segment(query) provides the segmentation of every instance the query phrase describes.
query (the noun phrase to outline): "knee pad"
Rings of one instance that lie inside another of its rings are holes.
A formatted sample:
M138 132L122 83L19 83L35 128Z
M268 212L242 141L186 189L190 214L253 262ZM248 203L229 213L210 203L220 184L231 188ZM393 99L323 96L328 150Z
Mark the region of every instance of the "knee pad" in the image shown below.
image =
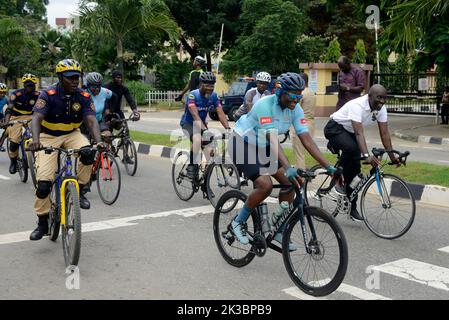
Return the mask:
M83 150L79 152L80 158L80 160L82 164L87 166L93 164L95 160L95 151L91 150Z
M9 141L9 150L12 152L16 152L19 148L19 144L15 143L16 142Z
M38 184L36 192L36 196L40 199L44 199L48 197L48 196L51 192L52 184L52 182L48 181L39 181Z

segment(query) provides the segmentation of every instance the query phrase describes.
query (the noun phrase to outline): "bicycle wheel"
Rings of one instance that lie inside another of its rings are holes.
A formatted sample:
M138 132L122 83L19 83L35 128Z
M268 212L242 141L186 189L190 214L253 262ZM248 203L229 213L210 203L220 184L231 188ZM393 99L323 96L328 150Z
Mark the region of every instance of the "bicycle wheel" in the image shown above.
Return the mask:
M319 173L313 180L309 181L306 180L304 187L304 193L305 201L306 205L311 206L318 207L323 209L334 216L338 215L338 205L340 197L344 197L336 192L334 187L331 188L330 185L332 177L325 173ZM319 165L315 165L309 170L314 172L323 168Z
M32 181L33 184L36 190L37 186L36 170L35 163L35 157L33 152L29 151L27 151L26 154L27 155L28 167L29 168Z
M134 144L132 140L128 139L124 141L123 142L122 148L123 156L122 161L123 161L127 174L131 176L134 176L137 170L138 161L137 152Z
M97 167L96 178L97 189L100 197L103 202L108 205L111 205L115 203L120 193L121 185L121 174L120 169L116 160L112 154L108 152L102 152L103 158L100 162L99 166Z
M24 153L22 147L22 145L18 151L17 163L20 180L24 183L26 183L28 179L28 163L25 154L25 159L24 157Z
M377 236L386 239L395 239L400 237L406 233L412 225L415 217L416 209L415 197L406 182L396 175L383 173L380 178L377 184L375 177L369 180L363 190L360 201L361 211L365 223L371 232Z
M292 219L284 232L283 241L283 260L288 273L293 282L303 291L308 294L314 296L322 296L330 294L337 289L342 282L346 273L348 261L348 249L346 239L342 230L334 218L321 208L313 207L304 207L305 221L305 230L307 237L307 243L304 243L304 239L299 216L296 214ZM297 251L289 251L289 244L290 242L297 246ZM316 236L313 236L313 229Z
M216 207L218 201L223 194L227 191L234 189L240 189L240 178L239 173L237 167L233 164L213 164L209 167L206 179L207 179L207 194L210 201L213 207ZM222 210L232 210L233 208L231 205L228 209L223 208Z
M181 200L186 201L190 200L195 193L193 184L192 180L188 178L186 170L187 166L189 162L189 153L184 151L180 151L176 156L173 162L172 169L172 183L175 191L177 195Z
M221 255L222 255L226 262L235 267L242 267L248 265L256 255L252 248L251 244L244 245L239 242L234 235L230 226L231 222L245 202L247 197L244 193L238 190L230 190L223 195L219 200L215 209L213 221L213 229L215 241ZM248 220L245 229L250 238L254 235L254 218L253 213ZM237 201L232 211L226 210L223 212L222 207L229 207L228 201L234 204Z
M60 231L60 212L59 207L55 200L56 199L55 190L57 186L58 185L53 185L53 186L50 198L51 200L51 208L49 214L49 237L51 241L56 241L59 235Z
M78 265L80 255L81 243L81 217L79 200L79 196L76 188L73 183L68 183L66 186L65 195L66 225L62 225L62 243L65 262L66 266L74 265Z

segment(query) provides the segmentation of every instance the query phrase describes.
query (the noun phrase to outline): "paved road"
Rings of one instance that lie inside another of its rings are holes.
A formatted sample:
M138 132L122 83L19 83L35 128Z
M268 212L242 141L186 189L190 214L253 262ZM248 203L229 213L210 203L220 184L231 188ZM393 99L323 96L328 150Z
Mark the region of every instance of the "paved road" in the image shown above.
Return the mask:
M401 151L409 150L411 153L410 160L430 163L442 165L449 165L449 145L433 145L425 143L418 143L406 141L392 136L393 147ZM152 133L157 133L170 134L175 130L179 129L179 120L183 112L177 111L165 112L160 112L142 113L142 120L130 125L131 129ZM421 125L432 124L435 118L429 117L416 116L412 117L408 116L389 115L389 125L391 133L395 130L403 129ZM315 141L322 151L326 151L327 140L324 136L323 129L328 120L327 118L316 118L316 130ZM378 131L377 126L369 126L366 130L366 135L369 148L382 146ZM221 124L217 121L209 121L209 128L222 129ZM286 146L292 147L288 140ZM232 127L235 123L231 122Z
M286 273L280 254L269 252L263 259L257 258L245 268L237 269L227 264L218 253L212 233L212 210L207 201L197 195L187 203L179 200L174 193L170 181L170 160L141 156L140 166L136 177L124 176L122 192L115 206L107 207L101 203L95 191L90 194L93 210L83 212L83 230L82 249L79 270L79 289L68 290L60 238L55 244L47 239L35 242L27 241L29 233L35 226L35 218L32 211L33 196L30 184L23 185L16 176L10 177L7 171L7 160L4 154L0 154L0 275L0 299L226 299L309 299L296 288ZM449 249L439 250L448 246L449 215L447 209L419 205L416 220L411 230L403 238L393 241L382 240L371 234L363 224L354 223L343 218L339 219L348 240L350 256L347 275L340 290L325 298L333 300L360 299L449 299ZM366 287L368 266L378 266L381 272L377 273L379 281L367 281L380 288L371 290Z

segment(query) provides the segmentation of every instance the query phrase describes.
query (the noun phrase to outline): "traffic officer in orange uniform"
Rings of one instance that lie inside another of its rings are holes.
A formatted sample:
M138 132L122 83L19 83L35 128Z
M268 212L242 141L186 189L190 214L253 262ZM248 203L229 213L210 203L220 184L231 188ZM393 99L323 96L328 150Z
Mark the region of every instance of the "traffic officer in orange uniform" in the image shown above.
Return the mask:
M99 127L96 117L95 107L89 93L79 88L80 77L82 72L80 64L76 61L71 59L66 59L59 62L56 67L56 72L60 81L54 86L50 86L47 90L42 91L35 105L32 124L33 141L28 147L34 151L42 147L55 147L69 149L78 149L90 145L87 139L80 131L80 126L84 122L97 144L98 149L104 148L101 138ZM37 153L36 162L38 186L36 192L34 209L39 218L38 227L30 234L30 240L40 240L48 231L48 217L51 205L49 196L57 167L58 153L46 154L43 150ZM95 154L92 150L80 154L80 163L78 171L78 179L80 187L80 205L82 209L90 209L90 203L85 197L85 186L89 181Z
M8 107L5 112L5 117L4 122L6 125L9 121L20 120L31 120L33 107L39 96L39 92L36 91L37 77L29 73L22 76L22 82L25 88L14 91L10 96L9 99ZM22 124L15 124L7 129L6 135L7 134L9 141L9 155L11 163L9 169L10 174L15 174L17 171L17 161L19 146L19 144L22 138Z

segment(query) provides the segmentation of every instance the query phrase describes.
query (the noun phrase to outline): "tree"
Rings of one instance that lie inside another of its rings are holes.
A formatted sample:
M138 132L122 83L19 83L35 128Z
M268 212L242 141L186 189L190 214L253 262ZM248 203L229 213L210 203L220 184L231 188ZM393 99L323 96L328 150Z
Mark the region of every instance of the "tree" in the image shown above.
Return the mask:
M352 60L354 63L361 64L365 64L366 62L366 58L367 54L365 48L364 42L362 39L358 39L356 44L354 48L354 54Z
M116 48L116 53L119 71L124 71L124 64L125 52L124 43L127 37L133 32L141 34L145 33L150 34L155 37L160 37L165 33L173 40L177 35L177 26L170 16L167 8L162 0L96 0L94 6L90 0L81 0L79 12L81 17L81 26L87 29L114 39Z
M15 16L29 17L33 19L40 20L45 20L46 13L46 9L45 5L48 5L48 0L0 0L0 15L5 15L10 17Z
M192 59L196 56L205 54L207 57L207 69L211 70L211 51L217 52L220 38L222 24L224 24L223 40L222 49L224 50L234 45L234 43L239 33L239 18L241 11L241 0L222 0L218 1L200 0L164 0L174 18L182 29L179 39L184 49L188 52Z
M286 71L294 71L298 70L298 56L296 52L296 41L303 32L305 17L303 13L289 1L274 0L269 2L261 0L245 0L241 17L243 34L237 39L236 46L230 49L224 58L222 65L222 70L226 79L231 79L237 74L251 74L256 71L264 70L273 74L279 74ZM258 8L257 4L261 4L262 8Z
M330 41L329 45L323 58L323 61L327 63L336 63L341 56L342 55L341 53L340 44L337 38L334 38L334 39Z
M318 62L321 60L321 57L326 48L326 44L328 43L328 39L320 36L313 36L303 35L298 39L297 44L296 53L298 57L299 63Z
M157 88L161 90L182 90L187 82L186 76L191 69L191 63L184 61L179 60L175 54L169 59L165 58L162 62L157 65L156 74L156 79Z
M0 50L0 75L1 81L5 81L6 74L13 75L20 74L25 69L35 66L36 62L40 55L39 45L36 40L28 36L26 31L14 18L2 18L0 21L0 43L2 43Z
M61 33L56 30L52 29L42 33L39 39L40 44L42 52L40 59L43 65L47 66L50 73L53 73L54 67L57 63L57 62L63 58L63 53L62 55L63 49L64 37Z
M449 2L446 0L428 0L424 1L418 0L396 0L396 5L387 7L390 18L387 22L386 34L392 41L392 45L394 49L400 49L409 53L413 52L418 46L419 39L423 36L423 32L431 28L435 18L440 17L446 17L449 10ZM391 2L387 0L382 0L382 3L385 7Z

